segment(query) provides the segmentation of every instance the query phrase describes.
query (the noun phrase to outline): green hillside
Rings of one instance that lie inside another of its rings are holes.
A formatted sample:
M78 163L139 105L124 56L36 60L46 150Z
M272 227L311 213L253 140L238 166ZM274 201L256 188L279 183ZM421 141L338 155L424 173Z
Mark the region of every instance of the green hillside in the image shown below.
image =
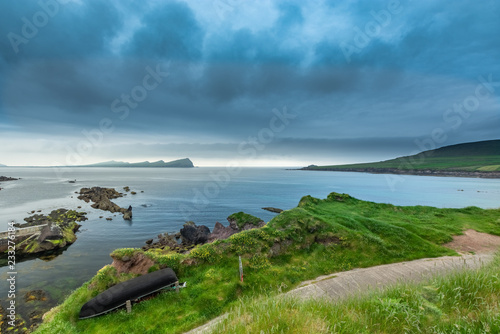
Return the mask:
M323 275L356 268L423 258L457 254L441 245L452 240L452 236L469 229L500 235L500 209L485 210L475 207L459 209L443 209L421 206L406 207L362 201L345 194L331 193L325 200L304 196L297 207L283 212L275 217L264 227L240 232L226 239L196 247L187 254L180 254L160 249L143 250L130 248L117 250L112 253L114 259L133 259L145 256L153 260L150 271L166 267L172 267L181 281L187 281L187 287L178 294L167 292L134 306L132 315L123 310L87 320L77 320L81 305L116 283L132 278L133 274L117 274L115 267L109 265L104 267L89 281L69 296L63 304L49 312L44 318L44 323L35 333L99 333L103 334L120 333L181 333L202 324L240 304L243 298L254 298L289 290L303 281ZM239 280L238 256L242 256L244 272L244 283Z
M425 151L415 155L410 156L406 156L380 162L342 165L320 166L310 166L303 169L309 170L324 170L382 172L386 168L388 172L401 171L421 171L426 170L448 172L452 171L461 172L496 172L500 171L500 140L491 140L489 141L466 143L448 146L433 150Z

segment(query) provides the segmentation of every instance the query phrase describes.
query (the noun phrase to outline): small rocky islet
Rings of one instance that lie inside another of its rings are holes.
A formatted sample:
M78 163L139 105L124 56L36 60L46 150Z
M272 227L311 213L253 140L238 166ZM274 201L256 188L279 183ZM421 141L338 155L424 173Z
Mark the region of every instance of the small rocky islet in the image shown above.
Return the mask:
M119 206L110 200L113 199L122 197L125 195L112 188L93 187L91 188L82 188L79 193L78 199L85 201L86 203L93 202L91 205L92 208L110 212L113 213L123 213L123 219L128 220L132 220L132 207L130 206L126 209ZM124 190L128 192L130 190L129 187L124 187Z

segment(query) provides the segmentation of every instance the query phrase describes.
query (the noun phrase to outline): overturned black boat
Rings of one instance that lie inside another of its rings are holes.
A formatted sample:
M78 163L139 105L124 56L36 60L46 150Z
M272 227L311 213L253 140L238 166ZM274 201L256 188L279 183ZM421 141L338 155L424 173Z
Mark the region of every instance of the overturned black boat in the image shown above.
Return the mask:
M125 305L128 299L133 301L149 295L160 290L167 288L173 288L178 280L173 270L168 268L146 274L118 284L108 289L86 303L82 307L80 311L79 318L84 319L101 315Z

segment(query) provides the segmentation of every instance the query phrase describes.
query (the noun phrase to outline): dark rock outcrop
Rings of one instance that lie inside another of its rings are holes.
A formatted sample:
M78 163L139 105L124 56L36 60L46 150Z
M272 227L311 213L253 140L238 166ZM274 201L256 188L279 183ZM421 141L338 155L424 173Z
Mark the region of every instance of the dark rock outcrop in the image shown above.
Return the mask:
M145 250L154 248L167 249L181 253L185 253L197 245L218 240L223 240L228 238L232 235L242 231L264 226L265 224L261 219L245 213L239 212L228 217L229 225L228 227L223 226L221 223L217 222L211 234L210 229L204 225L198 226L193 222L186 222L180 232L181 233L171 234L167 233L158 235L158 241L154 242L150 239L146 241L146 245L141 248ZM177 238L182 240L180 244L177 242Z
M4 176L0 176L0 182L7 181L14 181L19 179L16 178L8 177Z
M132 217L132 210L131 206L127 209L121 207L111 201L111 200L116 198L123 197L123 194L116 191L115 189L111 188L94 187L92 188L82 188L80 191L80 196L77 198L87 202L93 201L92 208L107 211L114 213L118 212L124 214L124 219L130 220Z
M265 225L265 222L256 217L240 212L232 215L227 218L229 225L228 227L223 226L221 223L217 222L212 232L209 237L209 242L212 242L216 240L222 240L226 239L232 235L242 231L261 227Z
M217 240L223 240L228 238L232 235L238 232L238 230L236 230L230 227L230 226L226 227L219 222L216 222L216 223L212 232L209 237L209 242L211 242Z
M123 219L127 220L131 220L132 218L132 206L128 206L130 207L123 213Z
M18 180L17 178L13 178L4 176L0 176L0 182L5 181L13 181ZM0 189L1 190L2 190L1 186Z
M177 252L182 253L193 247L194 246L189 246L178 243L176 239L175 235L169 234L170 233L158 234L158 241L154 242L154 239L150 239L146 241L146 246L143 246L142 249L145 250L157 248L160 249L169 249Z
M183 245L194 245L203 244L207 242L210 234L209 228L204 225L198 226L192 222L186 222L180 232Z
M265 207L261 209L276 213L280 213L284 210L278 208L272 207Z

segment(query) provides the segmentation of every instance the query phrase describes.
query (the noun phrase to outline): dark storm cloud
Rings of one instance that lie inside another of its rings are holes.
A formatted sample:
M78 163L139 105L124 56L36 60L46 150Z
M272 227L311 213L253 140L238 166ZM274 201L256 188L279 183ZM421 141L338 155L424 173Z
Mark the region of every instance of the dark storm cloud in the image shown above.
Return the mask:
M316 52L320 63L325 62L329 64L338 63L345 54L334 51L342 51L339 41L354 47L358 47L359 51L352 54L350 66L397 68L404 70L414 70L437 74L449 74L459 76L477 76L477 70L498 70L494 58L500 56L500 41L497 37L499 23L496 19L500 11L500 3L496 1L475 2L469 1L457 1L452 3L425 1L418 3L402 0L394 2L399 4L395 14L389 11L391 1L372 1L363 4L363 11L357 2L352 2L350 7L357 15L352 16L351 28L341 40L330 41L326 39L318 45ZM370 35L370 26L379 27L375 32ZM366 42L364 46L361 42Z
M198 61L202 55L202 46L204 34L192 12L186 4L177 2L169 2L156 9L151 11L142 17L142 21L144 25L135 32L130 43L125 49L125 54L133 57L152 58L164 58L173 60L192 61Z
M242 4L221 17L206 3L182 1L70 1L43 0L38 1L2 1L0 7L0 123L14 133L43 138L55 134L77 141L83 130L98 128L101 119L110 118L115 130L107 139L110 147L129 147L129 154L140 156L168 151L203 156L231 157L229 147L269 126L273 108L287 107L298 116L275 139L264 155L302 156L309 160L331 154L374 158L416 150L415 139L428 137L434 128L442 128L449 134L447 143L495 138L498 122L498 86L470 117L464 118L458 131L442 120L445 110L473 95L480 76L492 75L494 83L500 79L500 40L497 35L500 30L500 4L496 1L455 1L452 6L442 2L387 1L351 2L326 1L322 4L296 1L257 2L246 13ZM23 36L23 25L31 24L46 7L55 11L30 39ZM159 66L170 74L159 79L150 76ZM13 34L25 39L13 48ZM256 17L249 24L245 19L247 14ZM191 144L169 144L172 137L177 141Z
M3 37L0 41L1 53L2 57L9 62L15 64L28 59L63 59L86 58L106 55L108 51L108 43L121 27L123 23L122 18L112 2L92 0L79 3L60 1L41 0L43 1L1 1L0 6L0 27Z

